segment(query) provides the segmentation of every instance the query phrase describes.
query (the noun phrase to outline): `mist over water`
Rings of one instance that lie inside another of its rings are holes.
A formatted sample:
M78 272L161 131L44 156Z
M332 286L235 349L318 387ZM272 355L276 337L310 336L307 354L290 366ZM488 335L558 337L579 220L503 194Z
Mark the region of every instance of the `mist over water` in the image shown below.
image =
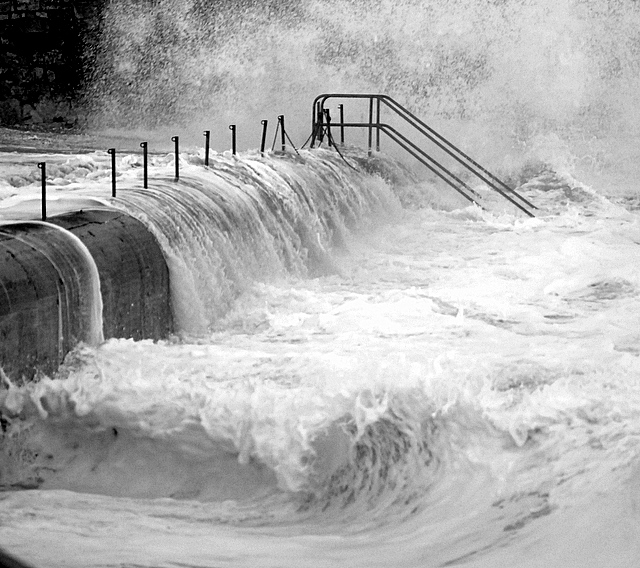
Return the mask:
M446 134L495 167L507 169L528 160L562 161L607 168L631 142L620 145L621 135L631 139L637 136L640 51L640 7L631 0L452 1L374 0L302 0L219 2L188 0L163 0L152 2L110 2L104 25L102 49L93 91L98 124L162 129L181 125L199 142L203 125L207 125L223 149L228 145L227 124L237 123L241 147L258 147L260 120L285 112L294 141L301 145L310 132L310 104L320 92L376 92L390 95L432 124L446 126ZM605 141L615 133L617 146Z

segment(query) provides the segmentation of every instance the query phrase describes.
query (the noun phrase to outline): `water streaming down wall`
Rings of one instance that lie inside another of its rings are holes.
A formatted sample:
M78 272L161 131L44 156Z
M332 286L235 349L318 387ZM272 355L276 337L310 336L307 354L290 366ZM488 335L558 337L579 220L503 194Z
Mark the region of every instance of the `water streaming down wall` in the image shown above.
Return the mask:
M0 360L5 373L10 380L32 379L38 373L53 374L68 353L80 342L95 346L106 337L163 337L171 330L171 315L167 300L168 274L160 248L141 223L120 213L107 211L88 211L68 214L53 218L48 223L32 222L0 226L0 253L2 257L0 283L3 294L0 298Z
M334 270L328 250L341 244L346 234L377 214L393 210L394 198L377 172L387 173L391 164L377 159L368 163L365 155L355 152L349 165L333 151L319 151L265 156L255 153L239 158L221 155L213 157L210 168L186 165L179 179L160 177L151 180L149 189L122 187L104 210L76 211L50 218L48 223L29 222L0 226L0 251L5 259L0 265L0 362L10 381L30 380L39 372L51 375L77 343L97 344L104 338L162 339L173 333L203 334L230 309L236 298L256 280L278 278L289 274L314 276Z
M171 309L168 301L169 277L162 251L153 237L143 224L127 215L107 210L91 210L54 217L51 222L70 231L84 243L96 265L99 274L102 305L102 328L104 337L129 337L135 339L166 337L173 329Z
M136 189L119 192L113 205L142 221L156 237L164 250L171 273L171 289L176 331L191 334L204 334L230 309L237 297L257 280L268 281L288 275L315 276L335 270L329 250L341 245L346 234L377 214L390 212L397 204L388 186L377 174L369 174L360 166L354 169L353 165L367 163L367 154L355 149L349 165L334 151L317 150L262 156L259 152L248 153L239 159L228 155L214 155L208 169L193 166L183 167L179 182L167 177L155 179L148 190ZM381 161L375 171L386 172L394 168L392 162Z

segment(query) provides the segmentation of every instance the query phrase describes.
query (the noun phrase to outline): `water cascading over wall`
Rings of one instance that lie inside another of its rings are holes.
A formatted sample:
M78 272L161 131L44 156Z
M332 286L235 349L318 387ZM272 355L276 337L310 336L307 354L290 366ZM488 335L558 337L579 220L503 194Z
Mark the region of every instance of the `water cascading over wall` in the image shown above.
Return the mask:
M0 364L10 382L30 380L40 373L52 375L70 351L80 342L95 345L108 338L159 339L174 333L203 334L231 308L236 298L256 280L267 280L288 275L314 276L332 271L330 249L343 243L346 233L358 228L365 220L392 209L395 203L388 187L372 169L384 173L386 165L378 157L374 165L363 155L353 154L348 165L334 151L318 151L265 156L256 153L242 158L215 155L209 168L187 166L178 180L160 175L149 181L149 188L122 187L103 209L71 212L42 221L28 221L0 226Z
M105 337L157 338L165 336L173 329L168 298L168 273L161 249L142 223L124 214L112 211L82 211L54 217L49 223L29 222L0 226L0 286L0 357L4 373L12 380L32 379L38 372L53 374L67 354L80 342L96 345Z

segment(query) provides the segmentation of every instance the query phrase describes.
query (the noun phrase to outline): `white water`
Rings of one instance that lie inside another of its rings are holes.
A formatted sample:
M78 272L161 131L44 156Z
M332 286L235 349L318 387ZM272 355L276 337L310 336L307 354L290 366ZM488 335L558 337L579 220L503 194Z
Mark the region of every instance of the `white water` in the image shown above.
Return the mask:
M176 19L190 49L181 84L186 109L201 98L190 73L208 60L213 77L221 64L228 72L219 114L196 108L199 120L243 108L248 129L290 85L288 106L307 105L318 92L336 89L385 91L445 125L445 133L523 185L521 190L542 209L530 220L489 198L488 213L466 205L432 182L396 189L403 211L379 178L364 181L334 158L343 180L355 179L351 202L360 221L352 231L338 223L339 242L331 244L333 229L312 223L308 211L296 209L317 237L322 267L305 265L304 249L287 230L265 247L257 258L239 235L228 243L237 272L215 271L194 245L219 236L169 237L165 245L183 279L175 291L174 306L183 317L181 337L158 343L111 340L96 349L82 348L57 378L2 392L3 415L11 419L1 447L0 546L38 566L323 566L633 567L640 561L640 235L636 168L635 7L629 2L428 2L376 2L376 11L359 2L300 2L314 16L287 42L270 45L289 21L284 18L265 26L250 17L233 33L254 43L229 42L218 59L196 49L206 32L186 16ZM61 209L109 194L106 154L59 157L54 196ZM245 184L248 167L287 173L280 159L249 154L217 157L223 170L237 167ZM4 182L5 205L38 210L25 199L38 185L27 177L24 190ZM200 167L202 152L185 156L185 183L193 188L213 181ZM139 187L139 158L125 154L118 163L122 187ZM153 171L161 192L172 192L170 158L157 158ZM149 40L142 26L121 35L124 46ZM139 74L138 92L156 94L147 75ZM259 184L249 181L240 201L251 200ZM165 102L157 97L134 108L140 112ZM17 172L28 157L11 156ZM320 181L313 192L340 187ZM167 70L179 49L162 57ZM320 50L328 59L310 59L309 50ZM160 2L164 10L193 3ZM136 210L123 195L116 206ZM283 192L273 176L264 184ZM265 227L278 227L264 211ZM412 82L418 69L430 70Z
M231 308L205 333L165 342L110 340L97 349L81 348L58 378L3 392L3 413L12 420L3 442L2 546L41 566L144 565L233 566L436 566L462 559L471 566L631 566L639 556L640 340L638 329L640 266L638 216L569 177L543 171L522 188L543 209L536 220L508 212L483 213L477 207L411 209L349 235L345 247L331 253L337 272L315 278L278 271L248 282ZM373 179L372 203L389 200L384 184ZM265 166L282 168L281 158L265 158ZM207 176L193 165L184 176ZM248 155L237 163L238 169L257 160Z

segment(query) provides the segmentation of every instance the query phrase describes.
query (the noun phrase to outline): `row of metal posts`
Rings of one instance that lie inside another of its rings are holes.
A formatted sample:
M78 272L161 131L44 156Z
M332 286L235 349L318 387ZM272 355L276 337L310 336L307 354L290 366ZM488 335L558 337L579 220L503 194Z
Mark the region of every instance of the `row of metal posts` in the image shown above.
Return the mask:
M46 197L46 162L39 162L37 165L41 172L41 179L42 207L41 216L43 221L47 220ZM110 148L106 151L111 157L111 173L112 197L116 197L116 148ZM143 187L148 189L148 142L140 142L143 153ZM174 144L175 181L179 181L179 136L173 136L171 139ZM286 150L286 135L284 119L284 115L278 115L278 128L281 134L281 148L283 152ZM204 166L209 167L210 139L211 130L204 131L205 141L205 149ZM263 155L265 151L268 120L262 120L262 131L260 151ZM236 155L237 150L236 137L236 125L232 123L229 127L232 137L232 154Z

